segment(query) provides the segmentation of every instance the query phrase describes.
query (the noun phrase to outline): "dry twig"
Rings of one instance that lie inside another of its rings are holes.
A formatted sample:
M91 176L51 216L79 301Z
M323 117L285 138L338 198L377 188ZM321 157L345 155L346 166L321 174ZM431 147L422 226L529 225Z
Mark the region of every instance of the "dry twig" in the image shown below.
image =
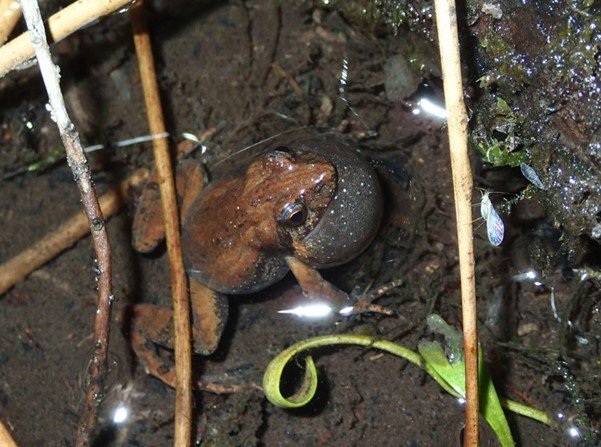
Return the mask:
M50 260L71 246L80 239L89 233L90 229L86 216L82 213L77 213L51 233L36 242L11 259L0 266L0 295L19 282ZM128 189L142 184L147 180L149 175L146 169L139 169L131 174L116 187L110 190L99 198L101 209L106 219L115 214L124 203L127 196ZM195 141L183 140L177 144L176 152L179 159L185 157L199 145ZM198 141L202 143L219 131L217 126L203 131L198 137Z
M86 25L91 23L101 17L114 12L132 2L132 0L78 0L50 17L47 21L46 25L52 42L58 42ZM8 42L0 48L0 78L18 66L34 56L34 50L31 44L31 39L28 32L26 32Z
M153 148L163 211L167 249L171 267L173 310L175 337L174 347L175 351L176 375L175 432L174 445L178 447L187 447L191 444L192 414L191 337L189 299L187 289L188 284L183 262L179 229L179 217L172 166L167 139L153 139ZM146 105L150 132L155 135L165 132L165 127L153 58L151 42L146 23L145 9L142 0L131 10L131 17L134 39Z
M17 445L13 439L10 433L4 424L0 421L0 446L7 447L17 447Z
M67 159L79 189L82 202L91 230L97 257L98 277L98 299L94 335L94 348L91 367L87 381L88 386L85 405L79 420L76 443L77 446L89 445L91 437L97 418L97 408L102 396L107 363L111 308L113 299L111 277L110 248L104 220L96 194L92 184L89 169L78 134L66 111L58 77L58 68L52 61L41 15L36 0L21 0L21 4L33 46L49 99L49 108L52 118L56 121L58 129L66 151Z
M466 383L466 423L464 439L464 446L478 447L478 413L479 409L478 380L478 347L475 278L473 244L472 213L471 207L473 180L467 145L468 118L464 105L455 0L435 0L435 8L444 85L445 101L448 114L448 128L457 225L461 283Z
M85 213L77 213L55 230L34 243L17 255L0 266L0 295L19 282L50 260L55 257L90 232L90 226ZM110 190L99 198L100 206L105 220L116 213L124 202L128 188L143 183L148 175L146 170L140 169L121 182L120 186Z
M0 0L0 47L5 43L21 16L21 8L17 0Z

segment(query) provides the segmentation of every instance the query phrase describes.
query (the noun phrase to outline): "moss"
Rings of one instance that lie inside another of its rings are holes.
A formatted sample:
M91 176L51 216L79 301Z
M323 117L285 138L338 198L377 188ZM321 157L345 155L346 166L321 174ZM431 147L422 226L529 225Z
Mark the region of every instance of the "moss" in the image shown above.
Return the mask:
M433 19L433 9L432 2L427 0L420 0L412 2L399 1L395 0L321 0L322 5L327 7L336 8L350 22L373 31L384 30L395 33L401 25L408 25L411 30L424 32L432 28L424 22Z
M514 167L520 166L520 164L529 162L528 154L524 151L512 152L512 145L498 140L494 138L476 142L476 149L481 153L483 161L490 164L495 167L509 166Z
M482 89L475 111L471 138L484 160L495 166L515 166L526 159L549 187L538 193L552 221L563 230L568 247L583 234L601 242L600 143L594 140L601 130L599 64L598 57L601 45L599 6L590 0L576 0L560 2L535 1L524 5L514 1L501 4L503 15L495 18L480 12L471 29L476 39L476 76ZM481 11L484 0L470 0L467 5L470 11Z
M532 161L534 168L545 169L545 184L549 185L548 190L542 197L542 202L544 206L568 235L577 236L587 233L595 239L594 230L601 222L601 179L587 159L582 159L575 153L559 145L545 144L547 145L537 145L532 152ZM548 158L552 153L552 160Z
M518 86L526 82L529 71L525 63L524 55L519 53L506 38L497 32L492 31L478 42L491 59L490 69L479 80L480 87L485 88L495 84L502 84L506 86Z
M522 122L523 116L514 111L503 98L497 96L494 111L494 126L495 136L487 136L476 134L472 134L472 143L482 156L483 161L490 164L495 167L500 167L505 166L516 167L523 163L529 163L530 159L527 151L524 147L524 142L515 136L519 133L519 129Z

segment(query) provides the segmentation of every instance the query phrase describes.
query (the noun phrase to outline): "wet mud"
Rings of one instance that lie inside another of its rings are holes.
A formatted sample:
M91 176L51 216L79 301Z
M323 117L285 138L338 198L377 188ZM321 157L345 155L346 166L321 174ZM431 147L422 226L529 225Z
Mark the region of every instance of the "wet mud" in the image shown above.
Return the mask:
M217 353L195 358L195 375L213 383L261 385L262 374L270 360L289 345L313 336L349 332L375 335L416 350L418 341L427 336L426 316L436 312L457 328L461 324L459 268L456 252L453 194L444 120L429 113L422 103L444 104L429 2L410 2L428 9L405 14L406 22L391 23L392 13L367 20L363 14L326 2L292 1L205 2L154 1L149 12L159 80L168 128L174 141L216 127L219 131L190 156L204 163L210 173L215 164L249 145L290 129L309 126L344 134L376 166L386 193L384 220L376 240L354 261L322 273L340 288L356 295L401 278L402 284L377 301L396 315L363 314L331 322L308 321L276 312L294 307L304 300L300 287L289 274L280 283L252 295L230 297L230 315ZM487 163L476 149L472 153L477 186L487 191L505 226L505 237L500 247L491 246L484 225L475 222L475 237L479 324L484 357L500 394L546 411L560 422L555 429L523 417L507 413L518 446L597 445L600 410L601 293L599 292L599 243L589 213L598 199L598 152L581 152L573 139L570 144L552 141L552 129L542 134L545 145L562 144L563 158L550 151L540 158L535 147L529 162L541 175L551 152L551 173L576 160L581 188L587 174L591 176L572 212L560 207L555 197L568 179L556 174L548 190L534 190L515 165ZM320 378L317 398L302 410L281 410L268 403L260 391L252 389L229 395L195 392L194 432L201 446L461 446L463 407L428 376L404 360L355 347L326 348L314 352ZM94 250L87 236L0 297L0 418L11 429L19 446L71 446L83 399L84 378L92 346L91 336L95 312ZM117 142L148 133L142 94L127 14L116 14L54 46L68 106L86 145L104 144L106 149L89 154L96 187L101 193L136 168L153 164L149 143L117 148ZM44 109L45 97L36 69L12 73L0 81L0 261L4 262L81 210L78 194L65 162L57 161L32 173L17 173L61 146L56 130ZM144 373L117 323L111 328L111 370L94 446L164 446L172 444L174 390ZM115 315L127 305L142 302L170 306L169 264L163 245L150 255L140 255L131 248L132 213L137 191L132 191L128 206L107 224L113 251ZM516 134L518 117L498 114L497 91L516 93L503 78L492 91L476 81L489 68L507 66L478 45L465 64L476 145ZM481 17L467 28L471 39L484 39L494 25L498 36L510 36L521 51L518 28L506 30L498 25L524 19L517 7L496 22L493 13L482 14L482 4L470 2L465 18ZM592 118L584 126L582 146L593 147L590 129L596 128ZM531 124L520 124L520 149L535 131ZM488 427L482 427L482 445L499 445ZM129 412L124 422L114 423L115 410L123 405ZM528 83L528 95L518 101L532 101L541 93ZM480 193L474 192L474 217L479 217ZM545 24L562 20L561 13L544 17ZM46 2L50 14L61 2ZM570 108L581 104L571 95Z

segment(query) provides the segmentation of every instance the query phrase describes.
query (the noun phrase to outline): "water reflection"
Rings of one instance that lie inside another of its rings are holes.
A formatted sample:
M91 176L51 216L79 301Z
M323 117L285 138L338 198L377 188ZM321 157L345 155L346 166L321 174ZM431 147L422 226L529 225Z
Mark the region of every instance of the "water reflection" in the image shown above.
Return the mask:
M417 101L417 107L412 109L412 113L417 116L423 112L428 115L443 121L447 119L448 113L444 105L435 102L426 97L423 97Z
M113 423L119 425L126 421L129 415L129 410L126 406L122 404L115 409L113 413Z
M276 313L283 314L291 314L300 318L323 318L329 316L333 313L333 308L329 304L325 303L314 303L312 304L304 305L300 305L292 309L280 310Z

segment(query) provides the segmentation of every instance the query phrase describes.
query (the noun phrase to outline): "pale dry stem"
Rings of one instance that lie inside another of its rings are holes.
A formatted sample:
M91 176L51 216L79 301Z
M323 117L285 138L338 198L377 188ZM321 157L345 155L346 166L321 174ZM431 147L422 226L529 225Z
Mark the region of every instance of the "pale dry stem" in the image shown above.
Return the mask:
M13 30L15 26L21 17L22 14L20 5L17 0L0 0L0 47L4 44Z
M435 0L435 8L444 85L445 101L448 114L448 129L456 215L460 266L466 383L466 425L464 435L464 447L478 447L479 396L478 391L478 346L473 238L471 201L472 196L473 180L467 145L468 118L463 100L463 93L455 0Z
M12 437L9 431L6 427L2 421L0 421L0 446L5 447L17 447L16 443Z
M46 24L52 42L58 42L81 28L93 22L99 18L114 12L131 3L133 0L78 0L53 15L47 20ZM34 56L34 50L31 43L29 32L25 32L4 45L0 47L0 78Z
M94 331L94 344L91 367L87 379L86 398L77 429L76 446L81 447L89 445L96 423L98 406L102 397L107 366L111 314L113 297L112 293L110 247L104 220L98 199L93 187L88 165L78 134L66 110L58 76L59 70L52 61L41 14L36 0L21 0L21 6L39 67L49 98L49 109L52 118L56 123L66 151L67 160L79 189L82 203L90 226L96 254L97 269L98 297Z
M164 218L167 249L171 267L173 310L175 337L174 347L175 353L176 379L175 426L174 445L178 447L187 447L191 445L192 422L192 413L191 334L187 276L184 268L179 230L179 214L177 206L172 164L166 138L152 140ZM130 11L135 44L147 111L149 127L152 134L159 134L165 132L165 127L154 63L143 2L141 1Z

